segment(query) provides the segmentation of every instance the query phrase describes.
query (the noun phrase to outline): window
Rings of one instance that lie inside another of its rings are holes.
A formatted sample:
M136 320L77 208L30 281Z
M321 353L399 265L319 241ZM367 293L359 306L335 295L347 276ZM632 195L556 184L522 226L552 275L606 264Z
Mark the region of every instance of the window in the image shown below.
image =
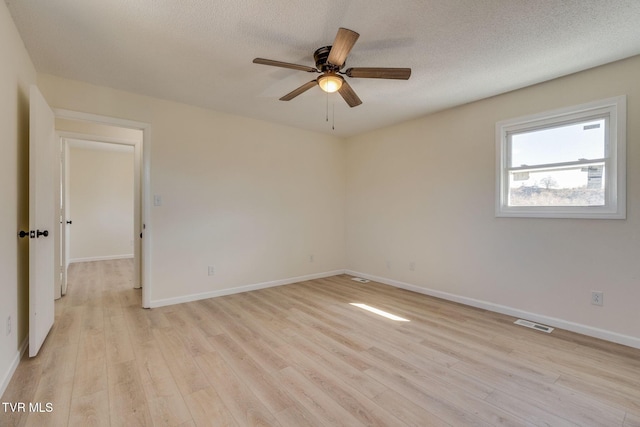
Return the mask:
M496 124L497 165L496 216L505 217L592 218L624 219L626 215L625 166L626 96L613 98L545 113L502 121Z

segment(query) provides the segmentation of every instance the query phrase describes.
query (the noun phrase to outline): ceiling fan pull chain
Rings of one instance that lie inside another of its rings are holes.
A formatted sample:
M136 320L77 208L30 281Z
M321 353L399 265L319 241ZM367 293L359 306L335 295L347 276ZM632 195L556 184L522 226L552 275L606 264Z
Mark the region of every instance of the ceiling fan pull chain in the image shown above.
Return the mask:
M329 118L328 116L329 110L328 106L329 102L329 94L330 93L326 92L326 120L327 124L329 122Z
M335 102L333 102L332 105L332 130L335 130Z

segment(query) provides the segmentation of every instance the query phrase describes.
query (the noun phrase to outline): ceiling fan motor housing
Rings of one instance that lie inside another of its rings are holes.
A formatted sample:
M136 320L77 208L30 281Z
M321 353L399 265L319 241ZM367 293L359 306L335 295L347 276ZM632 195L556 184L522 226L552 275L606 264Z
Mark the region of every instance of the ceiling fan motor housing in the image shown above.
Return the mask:
M314 52L314 58L317 69L322 72L338 72L346 63L346 61L338 66L328 62L328 59L332 46L325 46L318 49Z

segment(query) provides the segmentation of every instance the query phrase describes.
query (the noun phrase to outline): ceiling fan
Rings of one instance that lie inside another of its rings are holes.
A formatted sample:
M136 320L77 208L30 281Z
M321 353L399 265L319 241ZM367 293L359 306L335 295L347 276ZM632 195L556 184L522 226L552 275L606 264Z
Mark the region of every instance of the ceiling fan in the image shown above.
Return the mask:
M344 28L340 28L332 45L319 48L314 53L316 68L312 67L262 58L254 58L253 63L279 67L321 74L318 78L306 83L279 99L283 101L289 101L317 85L324 91L329 93L338 92L351 108L360 105L362 102L355 92L345 79L344 75L351 78L371 78L408 80L411 74L411 68L376 68L367 67L349 68L342 72L347 57L359 36L357 32Z

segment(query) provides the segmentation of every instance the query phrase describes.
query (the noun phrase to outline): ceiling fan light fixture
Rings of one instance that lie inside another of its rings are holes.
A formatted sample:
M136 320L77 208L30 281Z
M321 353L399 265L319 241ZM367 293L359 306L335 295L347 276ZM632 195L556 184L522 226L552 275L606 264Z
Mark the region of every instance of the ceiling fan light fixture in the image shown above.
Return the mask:
M388 79L408 80L411 74L411 68L354 67L348 69L344 72L340 71L345 65L348 56L359 36L357 32L344 28L339 28L334 41L332 45L318 48L313 55L316 67L307 66L262 58L254 58L254 63L315 73L320 73L319 77L305 83L279 99L283 101L289 101L318 85L323 92L330 93L338 93L351 108L362 104L362 100L357 95L344 76L351 78Z
M333 93L337 91L341 88L343 82L343 78L334 74L325 74L318 78L318 84L322 90L328 93Z

